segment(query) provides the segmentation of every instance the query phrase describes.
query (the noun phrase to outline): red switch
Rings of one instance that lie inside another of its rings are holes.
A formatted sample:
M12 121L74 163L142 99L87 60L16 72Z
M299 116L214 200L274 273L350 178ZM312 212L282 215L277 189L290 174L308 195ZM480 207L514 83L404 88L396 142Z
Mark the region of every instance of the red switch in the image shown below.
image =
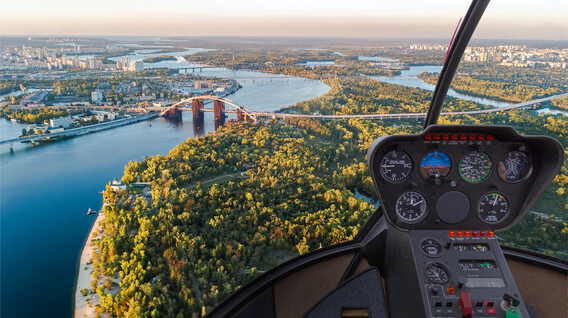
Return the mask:
M494 306L494 302L492 301L485 301L484 303L487 314L493 315L497 315L496 310Z
M472 317L473 313L473 311L469 292L460 292L459 305L463 315L463 317Z

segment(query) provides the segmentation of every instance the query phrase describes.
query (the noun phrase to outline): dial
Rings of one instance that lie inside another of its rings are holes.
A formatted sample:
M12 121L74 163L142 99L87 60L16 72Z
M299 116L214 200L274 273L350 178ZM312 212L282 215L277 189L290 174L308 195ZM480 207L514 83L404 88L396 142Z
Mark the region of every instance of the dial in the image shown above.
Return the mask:
M498 172L499 176L503 181L511 183L515 183L521 181L530 174L532 166L528 157L525 153L518 151L511 151L504 155L502 159L499 161Z
M395 183L403 181L409 177L412 170L413 164L412 159L408 153L401 151L396 150L392 150L384 155L381 160L379 165L381 176L385 179L390 182Z
M492 164L490 159L487 154L477 151L473 151L466 154L460 161L458 169L461 177L464 180L471 183L477 183L481 182L486 179L490 172Z
M478 215L484 222L489 223L497 223L501 221L507 214L509 210L509 203L506 197L499 193L490 193L483 196L479 201L477 211Z
M442 249L441 245L437 240L433 239L425 239L421 244L421 248L424 253L429 256L434 257L440 255Z
M448 155L442 152L435 151L426 155L422 160L420 166L420 174L425 178L435 178L444 177L448 175L451 169L451 161Z
M436 263L429 265L426 270L426 275L430 282L443 285L449 282L449 274L447 270L440 264Z
M409 191L404 193L400 195L396 202L395 206L395 210L398 217L403 221L410 224L417 223L423 219L426 215L427 207L427 202L424 196L417 192L413 191Z

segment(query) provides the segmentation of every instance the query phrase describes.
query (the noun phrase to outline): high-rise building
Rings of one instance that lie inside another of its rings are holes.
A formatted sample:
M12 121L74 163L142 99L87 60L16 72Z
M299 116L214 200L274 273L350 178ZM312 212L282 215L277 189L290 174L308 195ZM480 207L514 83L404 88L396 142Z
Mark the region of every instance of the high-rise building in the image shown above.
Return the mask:
M144 65L143 61L139 60L130 63L130 68L129 70L133 72L139 72L144 70Z

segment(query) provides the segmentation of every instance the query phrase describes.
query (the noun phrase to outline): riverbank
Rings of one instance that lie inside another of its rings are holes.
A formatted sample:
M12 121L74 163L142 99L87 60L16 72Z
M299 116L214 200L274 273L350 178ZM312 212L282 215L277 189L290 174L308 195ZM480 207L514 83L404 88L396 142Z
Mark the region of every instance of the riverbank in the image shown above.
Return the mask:
M97 248L93 241L101 238L103 233L101 225L105 218L104 213L99 212L95 221L89 233L81 255L77 277L74 300L74 317L78 318L89 317L95 317L96 312L95 307L99 302L97 294L91 292L92 290L91 285L93 266L92 258L93 252ZM86 296L80 291L86 289Z

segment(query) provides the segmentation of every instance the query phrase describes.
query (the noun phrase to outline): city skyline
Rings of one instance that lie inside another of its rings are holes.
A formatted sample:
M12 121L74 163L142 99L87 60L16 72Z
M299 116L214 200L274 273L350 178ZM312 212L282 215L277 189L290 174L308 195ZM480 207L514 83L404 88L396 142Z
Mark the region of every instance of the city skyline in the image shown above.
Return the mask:
M282 36L363 37L446 38L452 34L458 21L465 14L470 1L444 0L427 2L414 0L398 2L377 1L373 2L367 0L354 2L317 0L308 2L298 0L263 2L254 0L237 2L225 0L195 3L181 3L171 0L162 1L159 6L149 0L112 2L108 0L94 2L60 0L50 1L28 0L5 4L0 16L1 35L42 35L113 36L123 35L144 36ZM475 38L504 39L568 40L568 2L549 0L536 2L532 1L495 0L490 3L476 33Z

